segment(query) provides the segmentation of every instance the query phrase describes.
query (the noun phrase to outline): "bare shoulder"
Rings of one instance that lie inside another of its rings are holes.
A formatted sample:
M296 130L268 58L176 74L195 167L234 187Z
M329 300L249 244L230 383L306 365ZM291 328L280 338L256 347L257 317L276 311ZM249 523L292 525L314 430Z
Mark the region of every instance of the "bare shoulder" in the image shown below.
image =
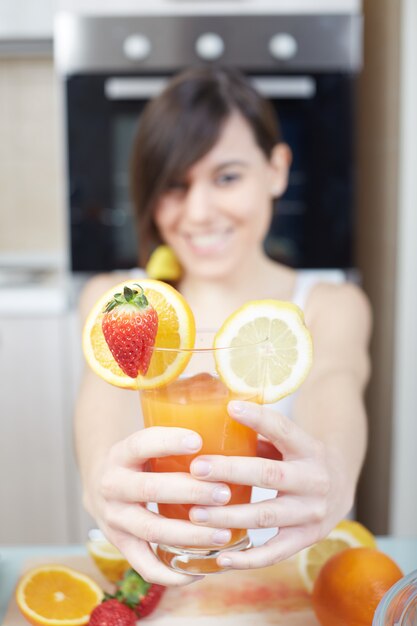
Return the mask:
M88 313L98 299L107 291L116 286L128 278L129 277L122 274L106 273L108 274L100 274L96 275L87 281L81 292L79 302L79 310L81 318L84 319L87 317Z
M323 284L316 285L310 296L306 313L306 322L312 332L314 351L314 361L313 370L318 376L324 371L353 371L362 386L368 380L370 371L369 344L371 332L372 320L371 308L367 297L360 287L350 283L337 284Z
M323 283L319 283L312 292L308 303L308 307L306 312L307 322L313 326L318 328L325 327L329 324L336 328L348 326L351 330L362 331L364 337L368 337L371 330L372 322L372 312L369 300L363 290L354 283L347 282L341 284Z

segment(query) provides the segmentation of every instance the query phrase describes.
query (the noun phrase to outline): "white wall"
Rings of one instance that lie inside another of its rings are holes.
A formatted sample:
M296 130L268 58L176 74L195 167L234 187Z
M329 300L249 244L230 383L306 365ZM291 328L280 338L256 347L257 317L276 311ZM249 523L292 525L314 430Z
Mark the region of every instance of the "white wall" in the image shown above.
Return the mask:
M401 39L400 119L399 207L397 293L395 339L394 395L392 457L392 482L387 487L391 492L390 530L392 534L417 536L417 481L416 477L417 457L417 192L417 3L413 0L402 0Z

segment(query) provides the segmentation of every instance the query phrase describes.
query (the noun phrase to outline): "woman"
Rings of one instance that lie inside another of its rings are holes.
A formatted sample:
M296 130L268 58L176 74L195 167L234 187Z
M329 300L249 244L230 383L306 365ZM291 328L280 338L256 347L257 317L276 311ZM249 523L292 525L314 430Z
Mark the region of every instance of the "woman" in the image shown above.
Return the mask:
M262 567L286 558L325 536L351 508L366 446L366 418L362 394L369 375L367 348L370 331L370 310L364 294L355 285L318 283L309 286L304 274L268 259L262 245L271 220L273 199L284 194L292 154L282 140L271 108L235 70L200 68L181 73L143 113L135 145L132 174L143 264L153 247L162 241L172 247L182 266L182 275L175 287L188 299L199 327L219 327L226 317L247 301L266 298L295 301L304 308L306 322L312 334L315 349L313 370L297 394L285 403L260 411L258 406L246 402L231 410L231 415L250 424L263 438L256 472L247 473L235 457L195 458L189 476L172 474L168 478L146 472L146 459L168 453L184 454L198 451L202 442L189 431L168 428L162 441L152 429L138 430L138 396L110 386L86 370L76 412L75 432L86 507L109 539L147 580L167 585L184 585L194 578L170 570L157 560L148 542L184 545L225 545L233 528L279 528L279 532L266 544L241 553L225 553L221 566L238 569ZM227 483L233 475L236 482L275 489L273 499L229 508ZM153 501L193 503L189 522L162 518L137 505ZM97 297L121 279L113 275L98 276L87 285L82 297L81 312L85 316Z

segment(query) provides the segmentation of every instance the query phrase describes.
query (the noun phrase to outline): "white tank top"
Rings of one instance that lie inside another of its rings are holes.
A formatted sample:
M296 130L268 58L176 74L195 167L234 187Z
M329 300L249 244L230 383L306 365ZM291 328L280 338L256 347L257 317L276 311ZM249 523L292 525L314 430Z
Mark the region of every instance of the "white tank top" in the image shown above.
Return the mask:
M338 284L345 282L346 278L344 272L340 270L301 270L297 272L296 281L293 296L291 301L305 311L307 300L314 286L322 282ZM272 406L292 420L293 406L297 393L296 392L276 403Z

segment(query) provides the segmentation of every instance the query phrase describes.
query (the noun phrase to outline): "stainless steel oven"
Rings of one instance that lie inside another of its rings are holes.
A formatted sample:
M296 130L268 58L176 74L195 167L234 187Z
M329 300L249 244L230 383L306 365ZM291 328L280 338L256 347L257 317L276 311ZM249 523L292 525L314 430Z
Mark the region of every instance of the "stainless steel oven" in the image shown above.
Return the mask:
M137 266L138 253L128 185L128 166L133 134L147 100L159 92L172 74L191 63L215 63L235 65L246 73L264 95L271 99L279 115L284 137L294 152L288 190L276 205L269 235L265 243L269 255L293 266L306 268L353 267L352 242L354 226L355 188L354 180L355 82L361 62L362 19L356 2L339 1L337 10L293 13L278 11L282 2L270 3L261 11L262 3L241 2L239 15L232 11L214 12L212 4L183 2L165 2L167 9L152 14L152 9L131 15L86 15L63 13L58 16L55 31L55 55L64 90L68 184L67 197L69 221L70 264L73 271L92 272Z

